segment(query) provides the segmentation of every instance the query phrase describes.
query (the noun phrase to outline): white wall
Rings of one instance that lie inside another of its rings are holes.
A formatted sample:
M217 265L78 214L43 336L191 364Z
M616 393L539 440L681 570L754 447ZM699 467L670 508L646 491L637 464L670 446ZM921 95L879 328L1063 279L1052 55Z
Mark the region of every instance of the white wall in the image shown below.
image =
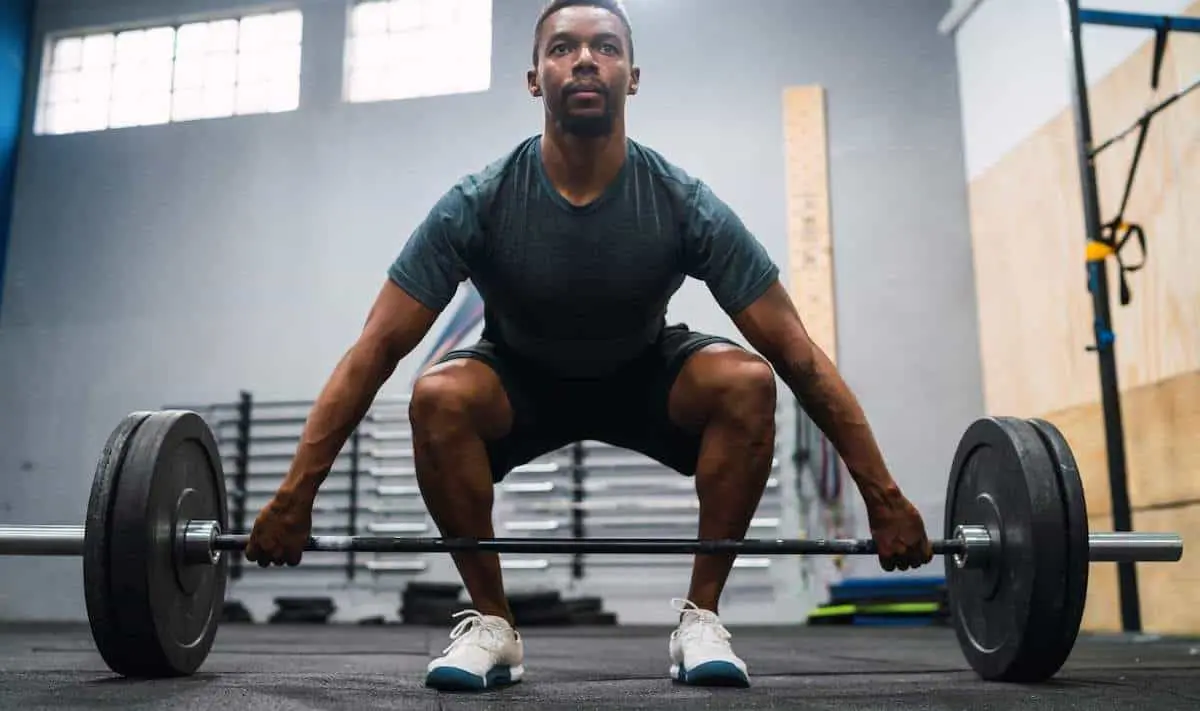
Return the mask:
M260 399L311 399L356 333L393 257L437 196L462 174L479 168L540 127L540 110L523 89L539 0L497 0L493 89L479 94L367 105L339 103L345 6L336 0L296 0L306 13L301 108L294 113L62 136L24 136L0 335L0 519L18 523L81 522L96 456L111 428L130 410L229 400L243 387ZM828 88L840 364L874 424L890 466L938 535L948 464L960 434L982 407L953 41L935 31L945 0L853 0L631 0L643 89L630 106L631 134L706 180L735 208L777 261L787 262L780 92L786 85L818 83ZM77 618L83 614L78 560L0 559L0 618ZM49 0L38 4L38 32L153 20L247 4L223 0ZM671 317L723 335L737 335L702 286L691 281L672 304ZM403 363L386 392L406 391L418 356ZM874 560L854 560L851 573L879 574Z
M1061 15L1063 3L1059 0L984 0L959 28L955 38L959 73L967 178L972 181L1033 132L1070 105L1068 48ZM1089 82L1094 84L1154 36L1153 31L1090 25L1083 26L1084 65ZM1193 0L1089 0L1080 4L1086 9L1126 11L1147 14L1181 14ZM1148 97L1151 68L1146 67Z

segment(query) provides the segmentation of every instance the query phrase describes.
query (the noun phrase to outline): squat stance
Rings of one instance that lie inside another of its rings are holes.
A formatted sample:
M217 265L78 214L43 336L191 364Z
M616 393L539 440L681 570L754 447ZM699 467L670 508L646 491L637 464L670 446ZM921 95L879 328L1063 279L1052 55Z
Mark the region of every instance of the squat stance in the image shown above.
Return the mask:
M360 337L342 359L315 403L288 475L255 523L246 556L263 564L297 564L310 531L312 503L336 456L397 364L419 344L464 280L470 279L485 301L485 328L478 343L447 355L417 379L410 407L417 481L430 514L444 537L492 538L493 487L513 468L575 440L595 440L638 451L696 480L699 539L743 539L771 471L777 374L836 446L863 497L884 569L917 567L933 557L921 518L890 475L859 404L824 353L812 343L778 278L778 268L729 207L702 182L625 134L625 98L637 93L641 73L633 62L632 31L621 4L614 0L559 0L548 5L537 23L528 90L545 105L545 129L483 169L462 179L442 196L393 262ZM497 553L455 553L453 558L473 604L444 654L430 663L426 682L440 688L479 688L520 679L524 647L507 604ZM718 618L719 602L734 560L730 555L698 555L668 650L671 677L692 684L748 685L749 675ZM665 322L668 302L688 276L701 280L758 355L724 339Z

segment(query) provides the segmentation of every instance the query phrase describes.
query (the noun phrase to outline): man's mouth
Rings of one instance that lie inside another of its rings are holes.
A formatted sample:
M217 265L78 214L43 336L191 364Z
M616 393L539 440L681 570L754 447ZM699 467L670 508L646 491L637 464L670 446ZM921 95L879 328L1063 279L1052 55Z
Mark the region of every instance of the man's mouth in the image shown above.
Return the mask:
M583 98L592 99L599 98L604 95L604 90L602 86L588 85L579 85L568 87L564 92L566 96L578 96Z

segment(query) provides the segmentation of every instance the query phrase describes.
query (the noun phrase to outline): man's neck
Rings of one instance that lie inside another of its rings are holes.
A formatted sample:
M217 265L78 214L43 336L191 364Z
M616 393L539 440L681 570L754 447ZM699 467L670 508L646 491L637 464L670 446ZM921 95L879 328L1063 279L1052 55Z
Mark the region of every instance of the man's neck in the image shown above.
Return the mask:
M583 138L563 133L548 126L541 139L543 163L550 181L565 199L577 205L587 204L600 196L619 173L626 159L627 151L625 132L617 126L610 135L594 138Z

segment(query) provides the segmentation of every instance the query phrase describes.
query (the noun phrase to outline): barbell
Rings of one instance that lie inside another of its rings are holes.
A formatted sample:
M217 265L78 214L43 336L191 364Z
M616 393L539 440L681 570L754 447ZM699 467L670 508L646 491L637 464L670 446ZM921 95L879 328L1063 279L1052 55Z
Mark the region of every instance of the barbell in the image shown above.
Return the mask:
M213 646L228 577L228 554L245 550L249 535L227 533L225 478L215 437L206 422L193 411L134 412L121 420L107 440L96 467L84 525L0 526L0 555L82 556L86 612L98 651L112 672L129 677L154 678L188 675L200 668ZM1079 631L1086 598L1089 562L1179 561L1184 544L1176 533L1089 532L1084 493L1074 457L1060 431L1045 420L987 416L969 425L956 449L947 488L944 523L947 539L932 541L934 553L945 557L951 623L968 664L985 680L1035 682L1054 676L1070 654ZM433 553L487 551L496 553L874 555L878 549L872 540L709 540L626 538L557 539L519 538L412 538L369 536L313 536L304 550L392 553Z

